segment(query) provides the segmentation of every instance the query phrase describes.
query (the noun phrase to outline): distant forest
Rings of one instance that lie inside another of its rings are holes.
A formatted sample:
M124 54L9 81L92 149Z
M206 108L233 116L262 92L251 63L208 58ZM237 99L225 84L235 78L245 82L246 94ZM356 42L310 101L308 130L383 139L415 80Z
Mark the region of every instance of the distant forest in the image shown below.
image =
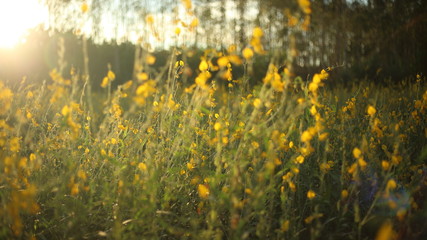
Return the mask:
M65 0L58 1L44 0L51 14L48 30L32 30L28 37L29 41L20 47L21 54L10 55L7 50L0 51L0 79L15 79L25 75L30 75L34 78L46 79L50 70L56 66L61 53L68 62L66 66L81 69L83 59L81 41L76 31L85 30L90 39L88 48L90 63L90 71L95 82L106 72L109 62L118 77L118 83L128 80L132 77L135 43L134 37L138 37L143 48L154 53L157 59L156 65L160 66L166 62L167 51L174 47L195 52L195 57L199 56L206 46L214 46L220 50L234 43L240 50L249 44L252 29L259 25L264 31L263 44L268 54L278 54L282 64L289 60L288 55L293 54L292 64L297 75L304 76L322 68L333 66L340 66L336 72L336 77L345 82L366 78L373 81L388 79L398 80L415 74L427 72L427 0L366 0L362 1L330 0L313 0L308 9L300 8L303 1L287 0L205 0L193 1L190 14L184 14L181 1L139 1L91 0L88 15L81 15L75 1ZM197 18L197 27L188 31L183 31L179 37L171 36L175 27L187 28ZM265 68L269 62L259 55L255 63ZM155 29L150 28L146 20L148 15L154 16Z

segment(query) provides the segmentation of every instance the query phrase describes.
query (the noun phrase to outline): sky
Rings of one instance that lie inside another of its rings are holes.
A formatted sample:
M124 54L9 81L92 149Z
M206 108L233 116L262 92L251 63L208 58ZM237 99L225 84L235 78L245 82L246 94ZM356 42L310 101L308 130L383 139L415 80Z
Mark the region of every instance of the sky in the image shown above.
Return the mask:
M21 42L25 41L25 37L27 30L43 23L47 22L48 17L48 13L47 8L43 7L37 0L0 0L0 8L1 12L0 17L0 48L12 48Z

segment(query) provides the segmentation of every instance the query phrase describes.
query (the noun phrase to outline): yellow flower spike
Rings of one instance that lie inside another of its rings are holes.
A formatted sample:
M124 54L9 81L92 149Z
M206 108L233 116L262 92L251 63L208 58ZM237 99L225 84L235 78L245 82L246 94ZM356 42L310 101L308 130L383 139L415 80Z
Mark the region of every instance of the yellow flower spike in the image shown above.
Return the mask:
M310 190L307 192L307 198L310 199L314 199L312 198L316 197L316 193L314 191Z
M367 109L367 111L368 115L372 116L376 113L376 109L372 106L369 105Z
M206 199L209 197L210 193L208 186L204 184L198 184L197 191L198 189L198 193L201 198Z

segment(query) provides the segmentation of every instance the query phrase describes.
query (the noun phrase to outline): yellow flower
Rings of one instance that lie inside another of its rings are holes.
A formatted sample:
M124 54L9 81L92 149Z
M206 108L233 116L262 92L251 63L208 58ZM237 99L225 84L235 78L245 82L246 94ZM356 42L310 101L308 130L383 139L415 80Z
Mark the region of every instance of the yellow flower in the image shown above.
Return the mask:
M310 1L308 0L298 0L298 3L302 11L306 14L311 14Z
M85 13L88 11L88 5L85 1L81 6L81 10L84 14Z
M316 92L319 86L317 83L311 82L309 85L309 90L312 92Z
M307 198L312 199L316 196L316 193L314 191L310 190L307 192Z
M312 82L318 84L321 82L321 79L319 74L315 74L313 77Z
M194 18L190 24L190 28L194 28L198 26L199 25L199 21L198 18Z
M187 10L190 10L192 8L192 4L191 0L181 0L182 3Z
M186 164L188 169L191 170L192 170L196 167L195 166L193 163L189 162Z
M322 133L321 135L320 133L319 140L322 141L323 141L327 139L329 135L329 133Z
M254 140L251 144L254 149L258 149L259 147L259 143L255 141Z
M395 239L395 237L396 233L394 232L392 224L390 221L386 221L380 228L379 231L378 231L375 239L378 240L388 240Z
M256 38L261 38L263 36L263 32L261 28L259 27L257 27L253 29L253 36Z
M342 190L341 194L341 198L344 199L346 199L347 198L349 193L348 192L345 188L344 190Z
M376 109L372 106L369 105L367 109L367 111L368 115L372 116L376 113Z
M107 76L111 82L112 81L115 80L115 76L116 77L113 71L109 70L107 74Z
M77 183L73 183L71 187L71 195L77 195L79 192L79 184Z
M305 159L304 156L300 156L302 155L298 156L295 160L296 163L301 164L303 163Z
M289 226L290 222L291 221L288 220L284 221L281 227L281 229L284 233L285 232L289 230Z
M139 81L144 81L148 80L149 77L147 73L143 72L139 73L138 72L137 77Z
M311 141L312 137L313 137L309 131L304 131L301 136L301 141L303 142L307 142Z
M262 103L260 99L259 98L255 98L257 99L254 99L253 104L255 108L260 108Z
M357 160L361 155L362 153L360 149L356 147L356 148L353 149L353 155Z
M246 48L242 51L243 57L247 60L248 60L252 58L254 54L253 52L250 48Z
M150 55L147 56L146 59L147 64L152 65L156 62L156 57L150 54Z
M80 179L85 180L87 179L87 175L86 174L83 170L79 169L77 173L77 175Z
M154 17L150 14L146 16L146 22L149 24L153 24L154 22Z
M141 163L138 164L138 168L142 171L146 171L147 169L147 168L146 164L141 162Z
M362 158L364 157L360 157L359 159L358 157L358 163L361 169L364 170L365 170L365 169L367 165L366 161Z
M219 131L221 128L222 127L220 123L218 122L217 121L214 125L214 129L217 131Z
M175 64L175 68L181 67L184 66L185 62L184 64L184 61L180 60L178 61L176 61Z
M383 160L381 163L383 170L386 171L389 169L390 165L391 164L387 161Z
M208 69L208 62L207 64L206 60L202 60L199 65L199 70L203 72L203 71L207 71Z
M16 137L13 137L10 141L9 145L10 147L10 151L13 152L19 152L20 148L20 138Z
M288 184L290 189L291 189L292 192L296 192L296 186L293 182L289 182Z
M387 182L386 189L387 190L392 190L396 188L397 186L397 182L396 184L395 180L391 179Z
M100 86L103 88L107 87L109 83L109 78L108 77L104 77Z
M209 197L210 193L209 188L204 184L198 184L198 193L201 198L207 199Z
M26 96L27 99L29 99L33 98L34 95L32 91L29 91Z
M226 67L228 65L229 61L227 57L223 56L224 57L220 57L217 61L218 66L222 67Z
M175 33L176 35L180 35L181 31L181 28L177 27L175 29Z

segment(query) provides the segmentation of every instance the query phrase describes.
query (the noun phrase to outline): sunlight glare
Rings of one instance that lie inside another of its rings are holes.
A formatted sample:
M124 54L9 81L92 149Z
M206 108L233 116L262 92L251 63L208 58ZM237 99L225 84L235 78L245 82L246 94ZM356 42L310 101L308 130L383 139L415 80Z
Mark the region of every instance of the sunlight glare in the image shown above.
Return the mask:
M25 35L27 31L31 28L35 27L40 24L47 21L48 13L47 9L40 4L38 0L11 0L7 1L1 0L0 3L0 9L2 9L2 13L0 15L0 48L12 48L21 42L25 41Z

